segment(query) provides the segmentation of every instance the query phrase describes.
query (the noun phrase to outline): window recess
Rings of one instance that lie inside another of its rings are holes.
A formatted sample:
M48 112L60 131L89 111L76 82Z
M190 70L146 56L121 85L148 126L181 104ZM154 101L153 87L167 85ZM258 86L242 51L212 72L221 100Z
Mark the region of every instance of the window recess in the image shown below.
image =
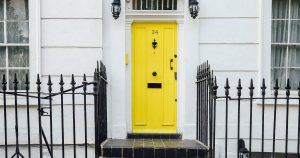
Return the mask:
M177 0L132 0L132 6L133 10L177 10Z

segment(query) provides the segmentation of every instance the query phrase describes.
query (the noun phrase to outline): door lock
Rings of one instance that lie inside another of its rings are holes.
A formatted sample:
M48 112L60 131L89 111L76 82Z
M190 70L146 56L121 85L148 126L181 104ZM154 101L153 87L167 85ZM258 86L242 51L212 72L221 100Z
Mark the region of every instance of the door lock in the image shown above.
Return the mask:
M153 72L152 74L153 76L157 76L157 72Z

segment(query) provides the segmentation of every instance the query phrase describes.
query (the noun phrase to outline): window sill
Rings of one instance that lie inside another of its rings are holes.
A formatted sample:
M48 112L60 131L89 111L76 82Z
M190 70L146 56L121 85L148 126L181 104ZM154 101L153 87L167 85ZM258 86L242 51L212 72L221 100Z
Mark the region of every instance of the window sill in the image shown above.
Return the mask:
M291 99L289 101L289 105L292 106L297 106L298 108L299 104L299 99L295 99L294 98L298 98L298 96L296 95L292 95L289 97L294 99ZM286 103L286 99L278 99L277 101L277 105L280 106L286 106L287 102ZM265 101L265 105L272 105L273 107L274 103L274 99L266 99ZM262 106L262 103L263 105L262 99L257 99L255 102L257 105ZM283 95L278 95L278 98L284 98L287 96ZM274 96L269 96L272 97Z
M6 94L6 105L10 107L13 106L15 106L15 97L14 95ZM26 106L27 104L27 100L25 96L17 96L17 102L18 106ZM29 98L29 102L30 106L37 106L38 104L37 99L35 98ZM0 97L0 101L1 99L0 106L1 106L5 105L3 103L3 95L1 92Z

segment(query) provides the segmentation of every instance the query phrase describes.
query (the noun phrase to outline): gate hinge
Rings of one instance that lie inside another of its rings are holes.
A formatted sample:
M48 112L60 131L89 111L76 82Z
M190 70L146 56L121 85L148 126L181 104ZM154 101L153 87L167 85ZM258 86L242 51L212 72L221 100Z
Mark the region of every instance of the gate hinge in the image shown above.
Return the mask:
M177 79L177 72L174 72L174 75L176 81Z

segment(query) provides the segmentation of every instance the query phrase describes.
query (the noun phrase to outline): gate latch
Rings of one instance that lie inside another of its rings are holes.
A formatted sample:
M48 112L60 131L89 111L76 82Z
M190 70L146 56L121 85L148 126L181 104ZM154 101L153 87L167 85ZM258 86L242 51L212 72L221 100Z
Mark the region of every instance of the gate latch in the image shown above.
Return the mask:
M50 116L48 112L45 111L45 109L50 109L48 108L41 108L41 110L39 111L42 117L43 116Z

